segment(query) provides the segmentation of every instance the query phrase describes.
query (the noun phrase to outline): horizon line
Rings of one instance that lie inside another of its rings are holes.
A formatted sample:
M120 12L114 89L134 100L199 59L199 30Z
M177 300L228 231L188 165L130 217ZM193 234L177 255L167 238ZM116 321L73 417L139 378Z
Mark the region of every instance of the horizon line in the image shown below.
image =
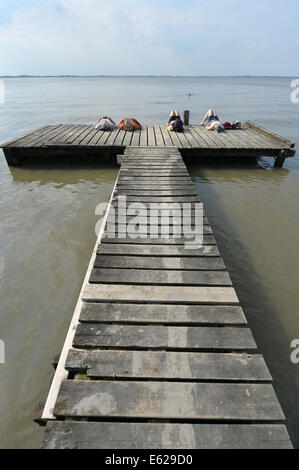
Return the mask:
M66 74L44 75L19 74L15 75L0 75L0 79L7 78L165 78L228 78L297 78L299 75L242 75L244 74L236 75L103 75L99 74L93 75Z

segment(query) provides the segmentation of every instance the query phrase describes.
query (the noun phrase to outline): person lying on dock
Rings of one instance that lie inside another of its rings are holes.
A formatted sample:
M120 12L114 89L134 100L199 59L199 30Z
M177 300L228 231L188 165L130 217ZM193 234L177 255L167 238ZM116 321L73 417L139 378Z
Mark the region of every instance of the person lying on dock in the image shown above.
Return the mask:
M178 110L172 110L170 113L168 122L166 126L167 130L179 132L183 132L183 122L181 118Z
M204 126L207 121L207 124L206 129L209 130L216 130L218 133L225 130L219 118L214 109L209 109L200 125Z
M105 116L101 117L101 119L100 117L95 126L95 129L97 129L105 131L110 131L116 128L117 126L115 122L109 117Z
M141 125L136 119L132 118L123 118L118 127L123 130L130 131L138 130L141 129Z

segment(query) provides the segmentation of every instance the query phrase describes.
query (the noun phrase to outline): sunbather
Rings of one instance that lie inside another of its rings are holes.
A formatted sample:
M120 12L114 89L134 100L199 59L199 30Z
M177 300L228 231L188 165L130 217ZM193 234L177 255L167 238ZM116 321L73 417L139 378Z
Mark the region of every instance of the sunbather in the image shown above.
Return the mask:
M172 110L170 113L168 122L166 126L166 127L168 130L172 130L178 132L183 132L183 123L178 110Z
M100 117L95 126L95 129L97 129L105 131L110 131L116 128L117 126L115 122L109 117L105 116L101 117L101 119Z
M132 118L123 118L118 127L123 130L131 131L141 129L141 125L136 119Z
M206 129L209 130L215 130L218 132L220 132L224 130L224 128L219 118L214 109L209 109L209 110L204 117L204 118L200 125L203 126L204 126L207 121Z

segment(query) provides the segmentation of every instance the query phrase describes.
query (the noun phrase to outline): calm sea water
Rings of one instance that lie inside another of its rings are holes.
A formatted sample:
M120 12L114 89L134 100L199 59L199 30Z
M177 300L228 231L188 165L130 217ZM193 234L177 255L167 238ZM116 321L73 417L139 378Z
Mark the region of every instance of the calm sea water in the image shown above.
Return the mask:
M9 168L0 152L0 296L0 337L6 344L6 364L0 364L0 448L32 448L40 446L44 430L32 422L32 410L39 401L45 401L53 373L51 359L61 350L95 239L94 228L98 218L95 214L96 204L109 200L118 169L111 164L91 165L50 162L30 163L21 168ZM295 445L299 448L299 366L290 362L290 342L299 336L299 252L298 248L299 222L299 158L288 159L283 169L271 169L273 159L263 158L258 165L215 161L195 162L189 168L203 201L221 251L236 288L255 338L275 380L275 387L287 418L288 429ZM4 141L46 124L65 123L94 123L99 115L109 114L117 121L128 114L147 124L165 123L170 109L191 109L191 123L198 123L207 108L213 106L224 120L238 119L255 121L295 141L299 148L299 105L291 104L291 79L285 78L21 78L5 80L6 100L0 107L0 141Z

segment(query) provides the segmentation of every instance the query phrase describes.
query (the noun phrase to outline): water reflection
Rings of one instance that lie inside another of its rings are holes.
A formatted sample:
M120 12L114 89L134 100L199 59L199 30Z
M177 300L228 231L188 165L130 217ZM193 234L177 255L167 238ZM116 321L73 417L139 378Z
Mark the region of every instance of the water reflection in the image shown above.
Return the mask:
M46 160L31 163L21 167L10 167L9 169L14 182L24 183L37 182L41 185L52 183L67 185L75 185L78 183L86 182L103 183L110 183L115 181L115 177L119 169L119 166L112 162L102 162L82 161L71 162L67 159L56 161L50 158L47 162Z

